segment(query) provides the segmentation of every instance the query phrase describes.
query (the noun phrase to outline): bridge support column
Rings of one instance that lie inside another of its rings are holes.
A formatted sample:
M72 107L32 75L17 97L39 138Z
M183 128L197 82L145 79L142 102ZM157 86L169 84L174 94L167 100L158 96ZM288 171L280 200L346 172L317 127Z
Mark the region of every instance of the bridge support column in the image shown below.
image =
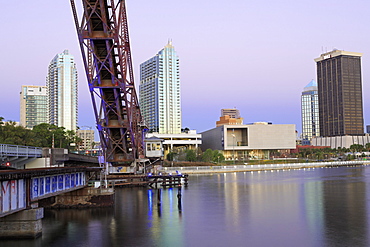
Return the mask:
M97 188L87 187L82 189L61 194L54 197L49 198L39 201L39 205L45 208L85 208L100 207L104 207L113 206L114 202L114 188L106 188L108 189L101 188Z
M37 238L42 235L42 223L41 219L43 218L44 213L43 208L33 208L35 209L24 210L4 217L0 218L0 239L24 239L29 238L27 239Z

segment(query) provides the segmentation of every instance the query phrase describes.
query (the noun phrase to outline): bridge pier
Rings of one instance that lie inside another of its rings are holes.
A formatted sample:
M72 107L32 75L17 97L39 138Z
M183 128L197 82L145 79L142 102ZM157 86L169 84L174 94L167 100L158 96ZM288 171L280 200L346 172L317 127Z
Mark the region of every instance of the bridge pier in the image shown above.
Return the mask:
M0 239L34 239L40 237L42 234L42 219L44 215L44 208L35 208L31 209L25 210L0 218Z
M39 205L45 208L85 208L102 207L106 207L113 206L114 202L114 188L101 188L85 187L85 188L69 192L52 197L39 201Z

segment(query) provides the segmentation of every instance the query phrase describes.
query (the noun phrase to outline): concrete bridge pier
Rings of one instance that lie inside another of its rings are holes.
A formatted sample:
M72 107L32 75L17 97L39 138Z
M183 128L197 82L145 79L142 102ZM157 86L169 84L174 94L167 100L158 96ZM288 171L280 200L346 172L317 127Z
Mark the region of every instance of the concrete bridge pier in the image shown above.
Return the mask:
M34 239L40 237L42 234L42 219L44 215L44 208L33 208L31 209L25 210L0 218L0 239Z

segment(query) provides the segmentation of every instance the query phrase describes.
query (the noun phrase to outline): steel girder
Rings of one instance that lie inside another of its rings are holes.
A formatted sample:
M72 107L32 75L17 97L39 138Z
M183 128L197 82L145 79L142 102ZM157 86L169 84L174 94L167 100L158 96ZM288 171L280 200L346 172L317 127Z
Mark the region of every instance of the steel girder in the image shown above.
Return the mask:
M135 159L143 157L143 131L142 118L136 93L134 82L126 12L124 0L82 0L83 14L81 21L79 21L74 0L70 0L75 22L83 60L98 130L106 162L116 165L130 165Z

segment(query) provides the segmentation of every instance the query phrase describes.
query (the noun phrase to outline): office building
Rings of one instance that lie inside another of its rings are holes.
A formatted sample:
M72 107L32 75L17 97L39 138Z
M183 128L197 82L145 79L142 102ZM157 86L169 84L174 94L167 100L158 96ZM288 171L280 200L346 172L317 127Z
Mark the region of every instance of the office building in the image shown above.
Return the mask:
M310 145L310 141L312 137L320 136L319 125L319 112L318 93L318 89L317 84L315 80L311 80L309 84L304 87L301 97L301 106L302 128L302 145Z
M48 70L48 74L46 83L48 92L48 113L49 123L57 126L66 128L68 130L76 130L77 124L77 116L78 106L77 97L78 93L77 82L77 72L74 57L70 55L68 50L64 50L63 52L55 56L50 63Z
M48 123L47 100L47 90L46 86L28 86L24 85L21 87L20 98L20 125L26 128L32 129L36 125L43 123Z
M79 150L92 150L94 147L94 130L90 128L88 129L80 129L76 130L76 133L77 137L81 138L82 142L77 144L78 151Z
M216 127L218 127L224 125L242 125L243 123L243 118L233 118L228 115L224 115L223 117L222 115L218 121L216 121Z
M235 108L230 108L232 109L221 109L221 117L225 116L227 115L231 117L229 118L233 118L236 119L240 118L240 114L239 110Z
M161 134L177 134L181 133L182 118L181 111L180 86L179 65L179 59L173 46L171 40L167 45L154 56L140 65L140 81L139 90L140 106L141 112L147 126L151 132L155 132Z
M318 97L319 103L319 115L320 135L323 137L346 136L356 136L364 134L363 112L362 91L361 66L361 53L350 52L338 50L334 50L323 54L320 57L315 59L317 66Z

